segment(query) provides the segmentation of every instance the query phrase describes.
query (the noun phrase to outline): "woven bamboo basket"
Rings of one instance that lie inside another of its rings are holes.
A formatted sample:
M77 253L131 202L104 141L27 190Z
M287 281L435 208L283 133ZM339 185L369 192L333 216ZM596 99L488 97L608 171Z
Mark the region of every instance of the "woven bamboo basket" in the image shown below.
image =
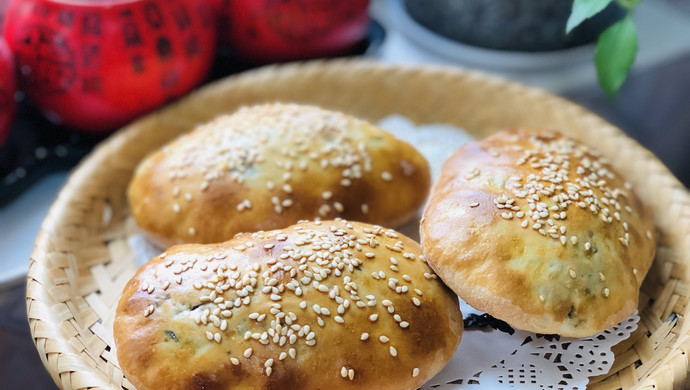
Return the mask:
M690 323L684 320L688 313L690 246L690 195L659 160L616 128L581 107L547 93L484 75L454 68L410 67L355 60L339 60L268 67L231 77L203 88L185 98L122 129L100 145L74 171L50 211L37 238L28 273L27 310L32 336L44 365L58 385L64 389L107 388L134 388L124 376L117 362L111 327L114 307L126 282L137 268L126 239L132 227L126 196L126 187L137 164L145 155L198 123L246 104L278 100L310 103L376 121L390 114L399 113L418 123L446 123L463 128L479 139L501 128L524 126L560 130L598 149L634 184L643 200L654 212L656 229L660 238L656 259L642 287L639 309L641 319L637 331L628 339L614 347L616 358L610 373L590 380L590 389L649 388L669 389L683 387L687 378Z

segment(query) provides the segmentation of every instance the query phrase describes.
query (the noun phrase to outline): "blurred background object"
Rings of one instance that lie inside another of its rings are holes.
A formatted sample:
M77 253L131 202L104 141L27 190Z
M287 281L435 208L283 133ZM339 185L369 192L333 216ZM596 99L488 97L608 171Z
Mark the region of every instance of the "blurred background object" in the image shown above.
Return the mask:
M424 2L416 0L405 0L404 5L406 10L413 19L429 30L453 40L471 45L490 49L527 52L561 50L594 42L602 31L622 17L626 12L614 1L602 12L575 28L570 34L566 34L566 24L570 16L573 0L435 0L431 2Z
M240 60L253 64L299 60L320 57L330 57L344 54L365 38L369 23L368 0L214 0L216 11L221 17L219 32L222 41L229 44L235 57Z
M14 58L3 37L0 35L0 147L4 144L9 135L10 127L14 118L16 107L16 102L14 97L17 91L15 75Z
M20 85L29 100L52 122L84 132L109 132L177 97L182 96L205 80L216 53L216 32L213 14L208 4L194 0L140 0L136 1L106 0L83 2L72 2L60 0L15 0L7 11L4 30L4 36L16 57L20 78Z
M4 20L6 11L9 6L9 5L12 0L0 0L0 31L2 31L3 22Z

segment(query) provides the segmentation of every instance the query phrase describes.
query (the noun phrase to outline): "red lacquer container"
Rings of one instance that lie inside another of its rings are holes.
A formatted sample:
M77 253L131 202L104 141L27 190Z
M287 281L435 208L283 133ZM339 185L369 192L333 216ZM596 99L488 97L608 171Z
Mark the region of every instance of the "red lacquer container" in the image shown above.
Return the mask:
M14 62L12 55L3 38L0 35L0 146L2 146L6 140L10 130L11 124L15 114L16 108L16 103L14 97L16 90L16 86Z
M188 0L14 0L7 12L4 31L6 39L17 60L20 85L28 97L51 121L86 132L108 132L186 93L201 83L206 77L216 53L216 19L208 1Z
M217 12L226 23L221 23L220 32L221 39L229 44L239 58L252 63L262 63L332 56L343 54L365 38L369 21L368 8L369 0L212 0Z

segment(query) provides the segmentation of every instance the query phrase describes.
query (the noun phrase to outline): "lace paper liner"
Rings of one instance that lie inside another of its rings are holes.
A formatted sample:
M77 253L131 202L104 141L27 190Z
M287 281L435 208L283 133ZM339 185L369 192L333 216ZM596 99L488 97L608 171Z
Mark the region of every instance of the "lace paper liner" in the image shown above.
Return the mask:
M518 330L512 335L497 330L469 329L464 332L462 341L454 356L442 371L424 385L421 389L499 389L506 388L529 389L585 389L590 377L605 374L611 369L615 356L611 349L615 345L628 338L636 330L640 317L636 311L634 314L615 326L591 337L578 339L536 334ZM464 316L473 313L482 314L463 302L460 306Z

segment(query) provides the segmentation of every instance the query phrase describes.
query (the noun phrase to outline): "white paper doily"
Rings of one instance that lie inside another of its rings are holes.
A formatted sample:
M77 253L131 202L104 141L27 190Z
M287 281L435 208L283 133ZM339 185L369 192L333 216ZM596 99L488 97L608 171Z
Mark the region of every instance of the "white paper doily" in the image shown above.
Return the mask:
M611 368L615 358L611 348L629 337L636 328L640 319L636 311L634 314L619 324L592 337L579 339L561 337L560 339L517 330L512 335L496 330L469 329L464 332L462 342L452 359L442 371L423 386L422 389L501 389L505 388L528 389L585 389L590 376L595 376L607 373ZM460 304L464 317L471 313L482 314L465 304Z

